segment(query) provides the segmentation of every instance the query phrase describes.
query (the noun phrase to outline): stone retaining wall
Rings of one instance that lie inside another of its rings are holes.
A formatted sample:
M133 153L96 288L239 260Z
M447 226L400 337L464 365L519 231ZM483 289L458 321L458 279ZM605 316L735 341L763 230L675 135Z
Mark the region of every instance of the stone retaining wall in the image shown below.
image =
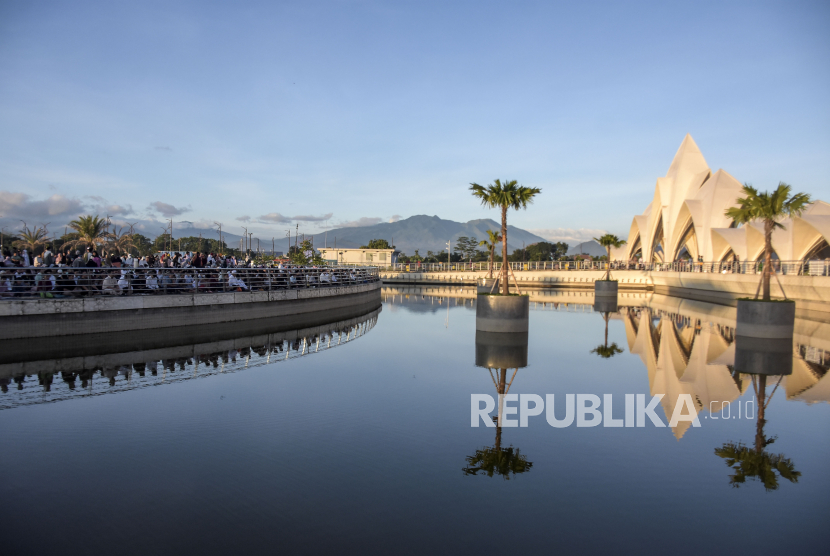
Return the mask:
M40 299L0 301L0 339L30 338L101 333L132 330L141 330L240 321L300 314L339 308L380 300L380 281L367 284L324 288L277 290L271 292L158 295L154 296L100 297L77 299Z

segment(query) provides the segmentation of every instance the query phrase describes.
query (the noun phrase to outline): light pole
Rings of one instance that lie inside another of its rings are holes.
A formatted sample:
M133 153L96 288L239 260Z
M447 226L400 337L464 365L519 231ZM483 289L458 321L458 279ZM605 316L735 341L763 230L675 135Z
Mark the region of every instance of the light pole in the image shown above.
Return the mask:
M447 243L448 257L448 269L449 271L451 260L451 241L450 239Z
M243 235L244 240L243 241L243 245L245 246L245 250L247 254L247 245L244 245L248 238L248 235L247 228L243 226L241 226L245 232Z

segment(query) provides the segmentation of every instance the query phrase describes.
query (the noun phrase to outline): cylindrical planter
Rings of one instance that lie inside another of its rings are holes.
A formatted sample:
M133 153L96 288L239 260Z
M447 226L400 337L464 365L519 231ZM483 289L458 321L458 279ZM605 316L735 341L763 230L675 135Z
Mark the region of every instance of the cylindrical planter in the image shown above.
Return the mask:
M744 336L735 336L735 350L734 369L741 373L761 375L792 375L793 346L791 338L756 338Z
M528 356L528 332L488 332L477 330L475 341L475 366L490 368L522 368L527 366Z
M477 293L484 293L489 294L493 290L493 286L496 281L496 278L479 278L477 281ZM497 291L493 291L493 293L498 293Z
M476 309L476 329L488 332L527 332L529 328L529 297L511 295L507 296L482 294L477 296Z
M595 280L595 297L616 297L618 293L618 282L614 280Z
M758 301L740 299L737 306L737 315L736 336L742 336L754 338L785 338L792 339L794 330L795 302L777 301Z
M595 296L593 308L594 312L607 313L613 313L618 311L618 305L616 297L601 297Z

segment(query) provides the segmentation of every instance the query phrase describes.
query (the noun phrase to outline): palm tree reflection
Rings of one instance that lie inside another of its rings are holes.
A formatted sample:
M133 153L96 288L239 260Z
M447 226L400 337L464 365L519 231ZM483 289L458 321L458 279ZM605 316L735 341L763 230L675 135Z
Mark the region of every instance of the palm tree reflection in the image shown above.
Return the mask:
M482 474L491 477L498 475L507 480L512 476L529 471L533 464L521 453L520 449L512 446L502 448L502 418L504 406L504 395L508 393L519 368L527 367L527 333L504 333L500 334L476 331L476 365L487 368L498 395L498 415L493 418L496 425L495 446L478 449L473 455L466 457L467 466L462 469L465 475L475 475ZM507 379L508 368L515 369L509 381Z
M608 325L611 314L618 312L617 299L608 299L596 298L593 308L595 312L600 312L605 322L605 328L604 343L591 350L590 353L596 354L605 359L608 359L619 353L623 353L623 350L615 342L608 346Z
M714 450L716 455L726 460L727 465L736 473L730 476L730 484L737 489L749 479L761 481L767 491L778 490L778 476L782 477L792 483L797 483L802 472L796 471L793 462L783 454L771 454L764 449L775 441L775 437L770 438L765 436L763 428L766 424L765 411L784 375L779 375L778 382L767 400L766 395L767 375L753 375L752 380L758 406L755 441L754 448L748 447L742 443L729 442Z

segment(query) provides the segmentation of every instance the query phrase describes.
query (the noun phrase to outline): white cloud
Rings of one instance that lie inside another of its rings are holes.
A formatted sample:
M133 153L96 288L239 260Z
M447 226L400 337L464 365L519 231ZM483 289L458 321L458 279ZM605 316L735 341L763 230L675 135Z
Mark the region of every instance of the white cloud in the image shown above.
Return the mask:
M35 199L30 195L24 193L4 191L0 191L0 213L6 218L19 218L74 217L83 212L84 206L81 200L57 194L41 200Z
M235 220L243 222L249 222L251 221L251 217L247 215L242 216L238 217Z
M383 218L373 217L362 217L356 220L339 223L337 227L355 227L372 226L383 222Z
M259 220L266 223L289 223L293 220L289 217L286 217L279 213L270 213L265 215L258 217L258 221Z
M177 216L189 211L193 209L186 207L178 208L174 206L160 201L157 201L149 204L149 210L158 212L167 217Z
M401 215L395 214L388 220L389 223L393 223L399 221L402 217Z
M556 242L562 241L572 246L580 243L589 241L608 232L601 229L594 229L582 228L578 229L566 228L555 228L553 229L530 229L529 232L544 238L549 241Z
M290 217L290 220L302 222L321 222L329 220L333 215L333 213L328 213L323 215L317 216L305 215L301 215Z

